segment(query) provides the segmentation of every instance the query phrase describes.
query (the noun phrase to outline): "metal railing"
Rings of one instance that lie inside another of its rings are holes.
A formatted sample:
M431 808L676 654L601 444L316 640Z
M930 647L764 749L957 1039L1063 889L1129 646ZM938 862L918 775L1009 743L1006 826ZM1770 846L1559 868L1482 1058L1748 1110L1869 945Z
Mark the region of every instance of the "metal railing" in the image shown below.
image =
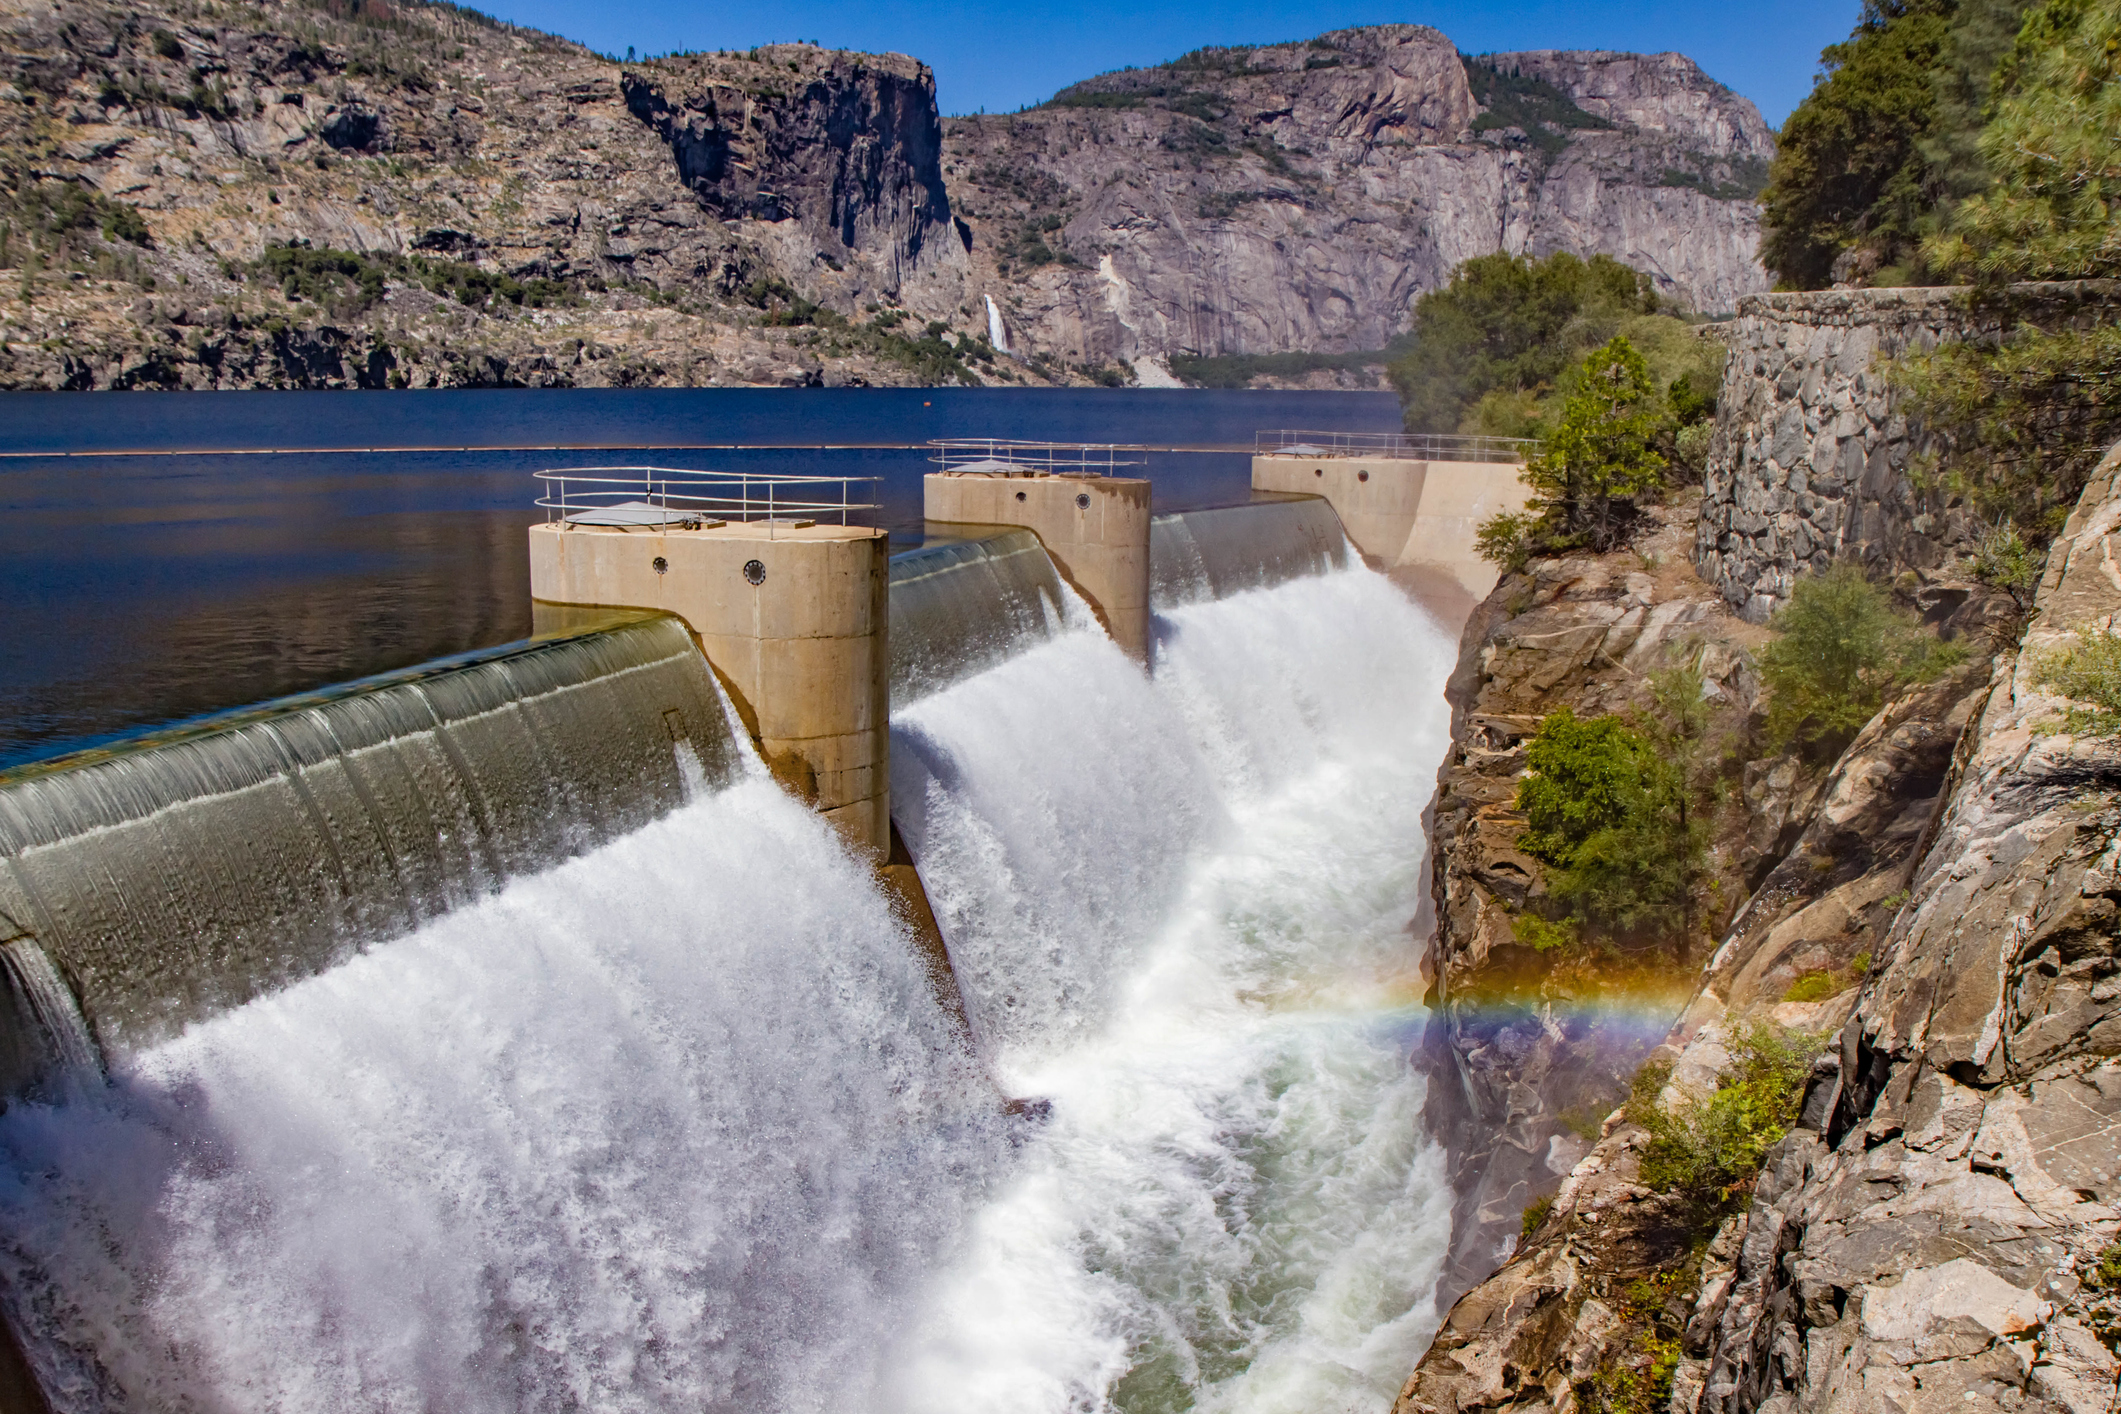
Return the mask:
M1046 442L988 438L931 439L929 460L945 471L1014 469L1033 474L1058 475L1112 475L1119 468L1141 465L1145 448L1137 445Z
M877 476L794 475L639 466L546 468L535 473L542 490L535 504L546 511L548 522L611 526L673 526L696 529L708 523L740 521L777 522L801 521L855 524L854 515L879 509Z
M1366 456L1415 460L1515 463L1523 461L1534 442L1530 439L1490 436L1411 433L1361 433L1281 429L1258 432L1255 437L1255 455L1323 456L1330 457Z

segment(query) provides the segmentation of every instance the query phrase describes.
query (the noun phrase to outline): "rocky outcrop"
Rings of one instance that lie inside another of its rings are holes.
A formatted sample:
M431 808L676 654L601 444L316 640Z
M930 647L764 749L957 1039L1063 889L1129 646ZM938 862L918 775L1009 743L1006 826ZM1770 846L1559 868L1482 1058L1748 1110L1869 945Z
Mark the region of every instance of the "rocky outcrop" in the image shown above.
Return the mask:
M1446 1303L1493 1271L1517 1242L1521 1212L1580 1161L1648 1050L1659 1042L1687 999L1690 977L1663 964L1555 966L1513 937L1512 917L1541 885L1541 866L1517 847L1525 823L1514 802L1525 767L1525 740L1543 717L1566 704L1582 716L1640 708L1653 671L1681 666L1697 669L1726 716L1746 717L1758 692L1748 653L1761 634L1734 616L1685 564L1693 503L1657 509L1658 524L1627 553L1538 561L1524 574L1507 576L1467 624L1458 669L1448 686L1456 745L1441 770L1433 830L1437 929L1431 957L1436 977L1423 1058L1431 1077L1425 1123L1447 1152L1455 1201L1452 1255L1438 1297ZM1718 870L1735 878L1742 861L1729 846L1719 849Z
M1949 444L1945 434L1910 421L1889 368L1890 360L1953 340L1992 340L2024 318L2048 324L2121 304L2121 291L2099 283L2013 287L2003 298L1977 302L1966 289L1851 290L1749 296L1728 332L1730 351L1706 467L1704 505L1694 551L1695 564L1748 619L1762 623L1788 596L1795 579L1842 559L1855 559L1882 575L1914 570L1922 579L1965 586L1954 562L1976 547L1987 528L1957 499L1937 490L1918 490L1909 472Z
M865 308L914 298L907 286L964 257L942 184L932 75L914 60L786 46L620 66L576 45L451 8L409 5L376 12L269 3L239 22L182 6L7 0L0 16L0 160L11 173L0 262L0 385L20 387L368 387L373 364L389 386L901 383L1037 378L1019 366L959 356L984 330L983 308L923 304L949 339L864 322ZM305 283L257 263L270 247L292 243L376 260L372 286L328 274Z
M1003 303L1014 340L1069 361L1159 362L1170 356L1377 349L1406 327L1414 296L1441 283L1461 260L1487 253L1607 252L1651 272L1665 292L1694 307L1719 311L1768 283L1756 257L1758 213L1750 195L1774 146L1759 113L1680 56L1551 53L1487 56L1479 64L1548 81L1553 104L1580 107L1569 128L1490 126L1455 47L1435 30L1402 24L1338 32L1301 44L1201 51L1171 65L1102 76L1024 114L948 120L946 150L957 213L972 227L975 277Z
M1115 362L1156 383L1171 353L1375 349L1406 326L1413 298L1466 257L1499 249L1608 251L1640 264L1678 295L1713 308L1760 284L1753 203L1728 183L1770 150L1756 113L1677 56L1518 55L1597 110L1561 134L1488 125L1452 45L1435 31L1388 26L1103 78L1015 118L940 120L930 72L915 60L791 45L618 64L565 41L443 6L321 7L270 0L238 21L171 2L0 0L0 159L13 195L0 202L0 387L364 386L354 364L282 356L288 341L379 348L390 386L1111 381ZM270 247L304 243L378 262L377 269L303 281L258 264ZM987 347L989 296L1002 308L1015 359Z
M1398 1403L1406 1414L1485 1407L1568 1411L1620 1392L1651 1393L1675 1414L1841 1414L1979 1409L2108 1414L2117 1398L2121 1217L2121 901L2121 743L2074 727L2065 703L2041 688L2042 663L2121 616L2121 584L2109 542L2121 523L2121 447L2108 454L2051 553L2024 643L1989 667L1977 660L1895 702L1866 728L1821 786L1804 830L1736 919L1664 1049L1673 1088L1699 1095L1728 1066L1739 1029L1758 1020L1834 1038L1813 1068L1796 1129L1770 1154L1747 1202L1700 1248L1685 1214L1641 1182L1642 1132L1619 1110L1515 1259L1459 1302ZM1830 978L1795 1001L1779 1000L1794 977Z
M797 221L826 254L854 260L869 254L887 277L885 287L894 294L930 249L950 236L950 211L940 164L941 135L932 76L925 66L903 56L830 55L812 72L799 72L791 94L763 87L742 60L696 57L662 61L652 73L628 72L620 80L627 109L669 143L681 183L719 220Z
M2041 662L2121 614L2110 539L2121 518L2121 448L2107 457L2052 551L2022 652L1999 666L1955 793L1870 979L1806 1108L1813 1125L1792 1135L1753 1199L1699 1407L1725 1414L1762 1409L2004 1409L2106 1414L2116 1397L2116 1278L2099 1261L2121 1231L2121 947L2116 860L2121 854L2121 743L2072 731L2062 702L2040 687Z

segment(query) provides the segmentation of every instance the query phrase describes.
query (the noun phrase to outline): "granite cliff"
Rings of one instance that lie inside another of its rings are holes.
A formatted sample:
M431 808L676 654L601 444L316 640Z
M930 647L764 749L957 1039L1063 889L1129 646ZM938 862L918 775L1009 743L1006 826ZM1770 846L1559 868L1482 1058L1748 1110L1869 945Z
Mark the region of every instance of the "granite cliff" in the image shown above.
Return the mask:
M1913 1414L1968 1409L2111 1414L2121 1380L2121 1138L2115 890L2117 748L2111 719L2057 695L2050 665L2113 628L2121 603L2111 541L2121 522L2121 446L2106 452L2047 559L2029 609L1973 575L1954 516L1919 506L1863 535L1839 529L1857 514L1912 504L1909 428L1874 357L1892 338L1916 347L1956 294L1754 301L1734 338L1707 496L1659 510L1651 541L1617 557L1538 561L1477 610L1451 690L1459 727L1437 806L1438 1006L1430 1028L1431 1122L1450 1148L1460 1199L1447 1320L1399 1399L1399 1414L1485 1409L1620 1414ZM1646 995L1638 1037L1596 1004L1625 978L1573 978L1527 957L1503 922L1539 869L1514 851L1522 733L1550 705L1624 710L1656 654L1693 653L1712 688L1746 705L1751 624L1781 602L1792 574L1840 558L1862 558L1968 654L1958 667L1889 701L1830 766L1788 757L1752 761L1732 783L1744 827L1718 837L1735 910L1684 992ZM1814 1040L1794 1127L1706 1227L1696 1200L1650 1179L1651 1108L1698 1102L1737 1072L1763 1025ZM1728 511L1781 488L1783 536L1815 535L1777 582L1732 579ZM1583 1114L1631 1060L1647 1054L1633 1093ZM1624 607L1669 601L1676 631L1659 637ZM1691 573L1643 558L1696 535Z
M955 204L974 231L973 264L988 287L1002 289L1012 339L1077 361L1128 361L1147 379L1172 356L1377 349L1404 329L1412 300L1468 257L1490 253L1607 252L1650 272L1663 292L1694 308L1718 312L1769 283L1757 260L1757 190L1774 143L1757 111L1681 56L1543 52L1462 59L1446 36L1426 27L1398 25L1334 32L1303 44L1202 50L1171 65L1102 75L1025 114L951 119L946 124Z
M1465 62L1436 31L1395 26L1340 32L1305 44L1204 52L1168 67L1102 76L1014 118L940 119L930 72L915 60L789 45L625 63L443 3L0 0L0 386L66 388L1164 381L1173 355L1376 349L1405 327L1412 299L1465 257L1500 249L1609 251L1643 265L1678 299L1713 310L1762 285L1752 187L1773 144L1756 112L1677 55L1527 54ZM1001 312L1010 357L990 346L989 299Z

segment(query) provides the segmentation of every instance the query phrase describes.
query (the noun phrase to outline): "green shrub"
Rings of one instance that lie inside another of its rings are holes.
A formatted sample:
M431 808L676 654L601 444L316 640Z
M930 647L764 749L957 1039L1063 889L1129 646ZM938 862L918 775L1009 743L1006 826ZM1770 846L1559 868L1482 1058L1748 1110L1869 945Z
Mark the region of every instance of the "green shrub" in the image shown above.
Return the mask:
M1529 773L1520 785L1516 803L1528 818L1519 846L1549 866L1546 911L1560 913L1558 920L1522 913L1512 924L1518 940L1543 951L1574 944L1586 931L1617 941L1673 942L1682 953L1693 939L1696 894L1706 873L1708 833L1703 805L1714 784L1705 778L1708 714L1699 673L1677 670L1657 674L1652 681L1653 706L1638 729L1612 715L1579 721L1566 706L1544 719L1526 747Z
M2079 704L2071 707L2062 729L2078 735L2104 736L2121 733L2121 637L2110 628L2081 631L2077 648L2046 657L2036 665L2036 682Z
M1572 919L1550 920L1529 912L1522 912L1511 917L1514 940L1541 953L1572 949L1580 942L1579 928Z
M1846 981L1840 972L1832 970L1820 970L1800 975L1786 992L1783 998L1785 1002L1806 1003L1815 1002L1838 994L1846 988Z
M1651 1136L1641 1152L1640 1173L1646 1187L1673 1194L1704 1224L1722 1211L1759 1170L1767 1150L1789 1132L1800 1113L1805 1083L1818 1042L1811 1036L1756 1025L1741 1032L1730 1043L1731 1061L1711 1094L1680 1099L1676 1104L1630 1102L1630 1116Z
M1536 1199L1522 1211L1521 1230L1522 1239L1528 1241L1543 1225L1555 1206L1555 1199L1552 1195Z
M1527 816L1528 828L1517 842L1526 852L1550 865L1567 866L1587 839L1622 822L1632 802L1650 754L1650 743L1614 715L1579 720L1569 706L1563 706L1542 720L1527 746L1527 765L1531 773L1520 785L1516 804Z
M2006 518L1985 536L1971 566L1976 579L2011 595L2022 611L2029 611L2044 569L2045 557L2028 546L2010 519Z
M1767 731L1770 742L1781 750L1795 747L1813 760L1830 760L1839 754L1893 693L1908 685L1931 679L1967 657L1963 646L1939 643L1910 615L1896 609L1883 591L1870 583L1856 565L1844 563L1794 585L1790 603L1775 614L1768 625L1781 635L1760 654L1762 677L1770 691Z
M1551 384L1588 349L1610 339L1629 315L1655 312L1659 300L1646 276L1604 255L1585 260L1563 252L1538 260L1499 253L1462 262L1445 286L1416 300L1407 353L1387 370L1402 397L1406 426L1411 430L1449 433L1458 429L1468 410L1492 389L1534 389Z
M1539 519L1535 514L1501 512L1479 523L1476 533L1476 551L1480 556L1508 573L1516 573L1526 568L1532 553Z

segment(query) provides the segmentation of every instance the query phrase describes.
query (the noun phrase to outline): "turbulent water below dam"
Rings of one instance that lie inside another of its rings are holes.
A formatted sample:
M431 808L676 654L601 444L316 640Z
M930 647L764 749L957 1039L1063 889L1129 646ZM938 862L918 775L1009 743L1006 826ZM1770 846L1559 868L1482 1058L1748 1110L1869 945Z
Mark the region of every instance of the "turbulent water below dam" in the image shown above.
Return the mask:
M1359 566L1170 609L1156 619L1157 671L1148 677L1073 608L1029 649L894 709L894 804L947 937L976 1038L969 1052L872 874L751 760L651 823L117 1062L110 1085L0 1115L0 1285L55 1406L83 1410L419 1410L1334 1411L1383 1410L1437 1323L1431 1292L1450 1236L1441 1157L1422 1135L1417 910L1426 885L1423 815L1447 739L1447 638L1387 580ZM1046 1117L1006 1115L996 1091L1051 1101Z

